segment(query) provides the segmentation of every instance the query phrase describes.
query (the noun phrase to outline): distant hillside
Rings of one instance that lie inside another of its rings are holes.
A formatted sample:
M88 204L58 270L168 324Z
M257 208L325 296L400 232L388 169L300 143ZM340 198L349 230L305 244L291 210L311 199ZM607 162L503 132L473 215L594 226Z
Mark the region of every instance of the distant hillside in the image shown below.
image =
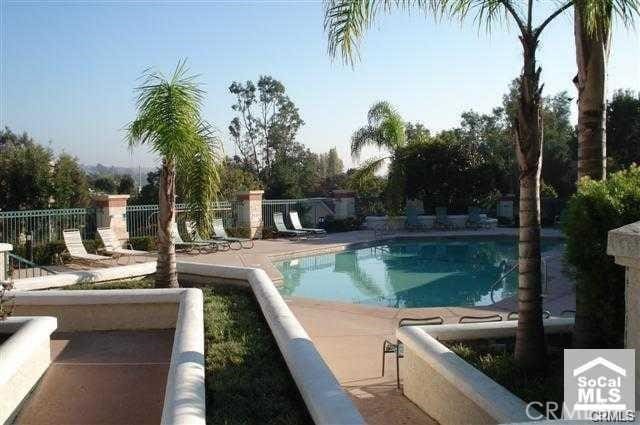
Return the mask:
M98 175L109 175L113 176L118 175L130 175L137 182L140 171L142 176L143 181L146 181L146 176L148 172L155 170L155 168L151 167L140 167L142 168L134 167L106 166L102 164L92 165L81 165L87 174Z

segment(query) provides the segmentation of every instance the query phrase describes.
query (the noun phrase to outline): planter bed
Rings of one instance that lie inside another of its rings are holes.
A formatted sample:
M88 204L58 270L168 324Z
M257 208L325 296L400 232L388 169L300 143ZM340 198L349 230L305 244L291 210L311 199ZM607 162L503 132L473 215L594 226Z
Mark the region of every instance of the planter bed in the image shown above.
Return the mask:
M267 325L254 298L249 290L230 286L202 287L204 298L205 359L207 424L259 424L268 423L301 424L312 423L310 416ZM63 288L68 290L81 289L103 289L152 288L153 282L150 278L141 280L116 282L102 284L80 284Z
M467 362L526 402L555 402L562 407L563 397L563 349L571 347L571 336L565 334L549 335L547 343L547 349L548 353L544 370L528 373L519 368L513 357L515 342L513 338L493 340L470 340L458 342L448 341L444 344L452 351Z
M448 345L458 350L461 341L476 348L488 346L479 340L506 341L515 337L517 321L429 326L415 326L399 328L396 332L397 337L404 345L404 358L400 367L404 395L442 425L463 423L474 424L487 424L527 422L531 420L527 415L527 403L499 383L495 381L451 350ZM548 336L558 334L563 335L570 334L573 329L573 319L552 318L544 321L545 331ZM494 364L485 361L487 369L512 367L505 357L500 357L504 364ZM475 358L481 364L480 356L460 347L458 351L473 362ZM500 380L515 379L507 373ZM506 348L509 344L505 344L500 349Z

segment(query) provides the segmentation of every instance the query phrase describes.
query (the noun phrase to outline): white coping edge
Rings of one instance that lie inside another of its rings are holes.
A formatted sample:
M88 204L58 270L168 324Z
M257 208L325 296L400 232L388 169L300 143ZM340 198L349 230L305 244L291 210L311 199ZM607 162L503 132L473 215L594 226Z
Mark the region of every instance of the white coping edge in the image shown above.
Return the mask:
M24 291L53 288L67 286L79 283L101 282L115 280L144 276L155 273L156 269L156 261L141 263L115 267L95 269L57 274L24 279L19 279L14 281L14 289L18 291Z
M530 420L525 413L526 406L525 402L465 361L437 340L457 340L506 337L515 335L517 320L499 322L422 326L407 326L396 329L396 336L406 346L410 348L444 378L457 388L467 397L483 409L500 423L526 422ZM544 321L545 333L564 333L573 329L574 318L551 318Z
M324 361L307 333L293 314L269 277L262 269L213 265L197 263L181 262L177 264L179 274L235 279L248 281L258 302L292 376L304 400L310 414L316 424L365 424L364 420L349 397L342 388Z
M205 365L204 346L203 307L203 295L200 289L186 289L182 292L174 338L170 367L167 378L161 424L206 424Z
M8 328L13 334L10 338L0 345L0 385L7 383L27 360L37 340L44 338L48 340L57 327L57 321L56 317L40 316L35 317L27 316L20 317L10 317L0 323L2 326L3 330Z
M82 305L115 304L170 303L179 303L178 314L176 322L172 352L165 390L162 419L162 424L206 424L205 411L206 407L205 384L203 312L203 298L201 289L189 288L177 288L175 289L141 289L107 290L103 291L87 290L68 291L58 290L35 292L17 291L14 299L16 305ZM58 326L56 318L42 317L53 321L53 330ZM131 273L130 269L120 270L120 274ZM4 357L0 354L0 364L4 364ZM6 370L3 366L0 370L0 376ZM24 351L13 354L23 356ZM25 349L24 344L19 349ZM28 345L29 341L22 342ZM121 266L126 268L131 266Z

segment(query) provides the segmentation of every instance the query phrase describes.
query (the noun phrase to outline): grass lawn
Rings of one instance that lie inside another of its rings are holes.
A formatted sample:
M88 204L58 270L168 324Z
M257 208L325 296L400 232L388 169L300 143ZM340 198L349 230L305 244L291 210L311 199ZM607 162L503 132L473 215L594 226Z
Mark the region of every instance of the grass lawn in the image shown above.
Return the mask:
M459 356L498 383L526 402L538 401L542 402L553 401L562 405L563 397L563 348L571 346L565 337L555 336L549 339L548 348L548 355L545 369L537 372L526 372L517 365L513 357L514 339L500 340L491 345L486 341L470 341L447 343L448 347Z
M221 286L212 288L203 288L204 300L205 360L206 371L207 424L309 424L313 423L255 299L249 291L232 287ZM129 281L124 281L98 285L88 284L79 284L63 289L106 289L151 288L154 282L148 279Z

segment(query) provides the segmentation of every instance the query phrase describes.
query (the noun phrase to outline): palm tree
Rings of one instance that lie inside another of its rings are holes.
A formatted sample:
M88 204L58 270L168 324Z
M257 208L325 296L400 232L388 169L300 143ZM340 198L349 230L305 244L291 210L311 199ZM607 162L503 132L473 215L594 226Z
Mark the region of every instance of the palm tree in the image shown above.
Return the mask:
M587 176L593 179L606 179L606 96L607 66L611 44L611 25L614 14L621 18L625 25L632 23L640 8L638 0L577 0L574 9L574 29L576 49L576 59L578 71L574 81L578 90L578 179Z
M519 315L516 339L515 358L524 368L539 368L543 366L546 353L542 315L540 252L540 179L542 160L542 132L540 68L536 65L536 53L541 34L548 24L574 4L569 0L562 4L537 25L533 23L535 0L527 0L523 9L510 0L328 0L325 11L325 29L328 34L329 53L334 56L339 51L343 59L352 63L358 52L358 42L379 12L387 12L397 7L404 8L415 7L436 17L444 15L464 19L471 13L475 13L475 21L489 29L496 23L507 19L513 21L518 28L523 57L523 70L518 80L519 92L519 102L516 119L513 125L516 152L520 173L519 283L518 296L518 307Z
M380 149L387 149L392 155L400 147L404 146L406 142L405 124L400 115L392 105L386 101L380 101L371 106L368 112L368 124L360 128L352 135L351 146L351 154L353 158L358 158L366 146L374 146ZM385 161L392 156L385 156L367 161L364 166L359 169L355 174L364 176L377 172Z
M576 2L574 9L574 29L576 49L576 59L578 71L574 81L578 90L578 179L585 177L600 179L606 179L606 102L607 66L611 43L611 27L614 13L628 26L638 14L640 6L637 0L583 0ZM576 311L574 337L574 347L585 348L593 347L594 332L588 306L583 289L579 285L576 289Z
M171 236L171 227L176 215L176 168L181 173L180 178L184 183L185 191L184 195L188 215L192 215L200 230L208 233L212 216L212 204L219 188L219 142L209 124L201 118L200 109L204 92L198 87L195 76L189 76L185 61L180 61L172 75L168 78L157 72L148 70L144 72L144 83L137 88L137 118L128 126L128 141L130 146L147 145L162 157L162 166L159 192L158 237L158 256L155 287L178 287L176 267L175 246Z

